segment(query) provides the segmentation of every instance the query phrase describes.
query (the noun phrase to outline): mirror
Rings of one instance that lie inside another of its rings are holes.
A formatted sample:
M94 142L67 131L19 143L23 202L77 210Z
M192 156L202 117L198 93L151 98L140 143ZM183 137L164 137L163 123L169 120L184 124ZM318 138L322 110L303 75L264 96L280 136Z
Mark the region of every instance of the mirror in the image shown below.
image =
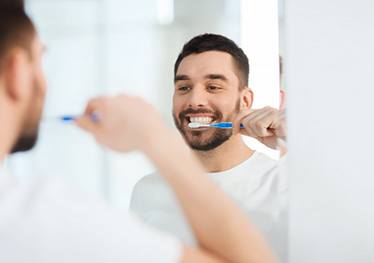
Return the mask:
M138 182L144 176L153 172L153 166L142 154L135 153L124 156L110 152L97 146L93 139L71 125L54 120L58 115L81 114L87 101L94 96L114 94L124 92L138 95L145 98L158 108L170 125L175 129L172 112L176 113L177 121L183 105L190 103L183 94L175 95L179 82L174 83L174 64L185 43L195 36L208 32L222 35L235 42L244 52L249 59L249 86L253 93L253 97L248 93L243 103L239 98L240 90L225 89L233 83L229 77L224 81L214 78L209 80L215 85L227 92L220 96L212 92L205 96L208 104L225 118L234 110L232 102L239 101L256 110L268 106L278 109L280 102L279 20L282 24L282 13L277 1L249 0L154 0L129 1L99 0L77 1L65 0L45 1L29 0L26 7L37 25L41 36L48 49L45 59L45 66L49 88L39 144L33 152L15 156L8 160L8 166L15 175L34 174L60 177L88 191L103 195L108 201L117 206L132 209L141 215L152 208L140 201L147 198L161 202L174 199L165 187L154 189L144 197L144 188L149 187L147 180ZM269 176L265 184L261 179L276 165L280 157L278 150L267 147L256 139L243 135L246 149L239 139L224 138L225 132L214 134L223 141L214 147L225 145L216 151L214 161L208 158L209 154L202 153L200 157L210 174L244 209L274 247L281 258L286 258L286 215L283 192L286 187L281 179ZM241 81L235 66L224 56L215 55L204 57L198 56L188 56L179 65L177 74L190 77L189 81L183 80L184 85L197 85L200 72L192 70L210 60L204 69L211 66L214 70L210 74L233 72L237 82ZM190 231L178 213L175 224L155 213L153 225L165 231L177 231L180 238L193 243ZM276 189L269 189L267 184L274 184ZM196 120L207 121L195 116ZM171 202L177 211L177 204ZM232 173L228 179L224 175ZM256 176L247 176L247 172Z

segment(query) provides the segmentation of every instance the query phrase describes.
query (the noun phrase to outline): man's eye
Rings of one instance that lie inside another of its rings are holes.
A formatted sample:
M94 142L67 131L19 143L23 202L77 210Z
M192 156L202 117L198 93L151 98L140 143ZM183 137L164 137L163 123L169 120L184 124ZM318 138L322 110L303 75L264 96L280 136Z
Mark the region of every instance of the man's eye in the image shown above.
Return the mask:
M221 89L220 87L212 85L210 85L206 88L210 91L217 91Z
M182 86L178 87L178 90L181 91L186 91L190 90L190 87L186 86Z

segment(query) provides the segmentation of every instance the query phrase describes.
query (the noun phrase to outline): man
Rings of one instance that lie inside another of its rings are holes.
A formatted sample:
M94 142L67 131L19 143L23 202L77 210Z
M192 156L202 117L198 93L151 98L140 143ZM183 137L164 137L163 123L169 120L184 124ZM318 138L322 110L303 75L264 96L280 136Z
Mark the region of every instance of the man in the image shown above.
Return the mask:
M195 37L185 44L175 63L174 75L175 89L173 99L173 115L176 126L186 142L200 161L208 175L243 208L249 217L273 245L282 259L286 257L286 238L285 181L280 175L273 172L278 163L264 155L247 147L240 134L256 138L266 145L274 149L280 149L285 152L284 143L278 144L285 140L285 134L284 111L279 111L268 107L258 110L251 110L253 98L252 92L248 87L249 64L246 55L234 42L222 36L213 34L204 34ZM131 209L139 215L146 222L167 232L175 234L184 241L194 245L195 240L182 211L178 206L172 193L161 177L156 173L145 177L138 182L134 190L131 203ZM237 124L235 129L222 129L206 128L192 129L187 125L192 122L202 123L231 122ZM244 124L244 129L238 129L239 123ZM185 164L181 163L183 167L187 168Z
M43 106L46 88L41 63L43 49L33 24L21 8L5 7L0 4L0 121L1 125L0 130L0 262L18 263L25 262L49 263L86 262L257 262L271 263L275 262L268 248L257 232L247 221L245 215L204 175L200 166L177 136L164 125L160 117L151 106L140 99L123 95L115 97L94 99L88 105L84 116L76 121L79 126L93 135L97 141L111 149L122 152L141 150L154 162L160 173L174 190L201 246L194 248L184 245L173 237L147 227L125 212L113 210L97 200L88 198L76 191L65 187L59 182L39 178L30 183L20 184L4 170L3 163L8 154L31 149L36 142L39 122ZM163 145L168 141L173 145L165 153ZM179 164L183 160L189 167L181 169ZM152 132L143 123L152 124ZM138 112L142 112L144 116L139 121ZM225 226L229 226L227 230L217 231ZM98 117L94 120L90 117L94 113ZM169 153L175 157L170 159ZM230 213L222 211L221 207Z

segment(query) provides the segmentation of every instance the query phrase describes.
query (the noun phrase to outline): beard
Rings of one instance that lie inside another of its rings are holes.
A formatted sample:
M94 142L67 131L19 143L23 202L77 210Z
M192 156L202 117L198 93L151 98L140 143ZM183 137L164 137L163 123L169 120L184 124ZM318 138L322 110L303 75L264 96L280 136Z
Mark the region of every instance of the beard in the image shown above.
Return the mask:
M224 121L222 112L217 109L210 110L206 109L196 109L188 108L187 110L180 112L177 117L174 113L173 116L174 122L177 128L184 138L187 143L193 150L202 151L210 151L218 147L231 138L233 134L231 129L222 129L212 128L201 131L194 130L188 127L188 122L186 116L188 114L211 114L213 117L213 122L232 121L240 109L240 100L238 100L235 108L229 116Z
M20 136L13 147L11 151L11 153L21 152L31 150L35 145L37 141L38 136L38 132L34 132L36 133L28 134L24 134Z
M34 92L27 111L26 112L21 131L21 133L12 148L11 153L22 152L30 150L34 147L37 141L38 137L39 124L40 122L43 106L44 99L44 95L39 92L41 90L39 86L35 80L33 88Z

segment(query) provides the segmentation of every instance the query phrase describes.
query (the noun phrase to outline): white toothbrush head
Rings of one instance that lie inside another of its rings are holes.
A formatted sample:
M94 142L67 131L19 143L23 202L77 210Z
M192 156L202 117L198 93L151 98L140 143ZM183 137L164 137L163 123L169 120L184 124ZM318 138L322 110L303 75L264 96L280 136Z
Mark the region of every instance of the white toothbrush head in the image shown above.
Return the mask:
M192 122L188 124L189 128L194 129L204 127L210 127L209 124L200 123L194 122Z

